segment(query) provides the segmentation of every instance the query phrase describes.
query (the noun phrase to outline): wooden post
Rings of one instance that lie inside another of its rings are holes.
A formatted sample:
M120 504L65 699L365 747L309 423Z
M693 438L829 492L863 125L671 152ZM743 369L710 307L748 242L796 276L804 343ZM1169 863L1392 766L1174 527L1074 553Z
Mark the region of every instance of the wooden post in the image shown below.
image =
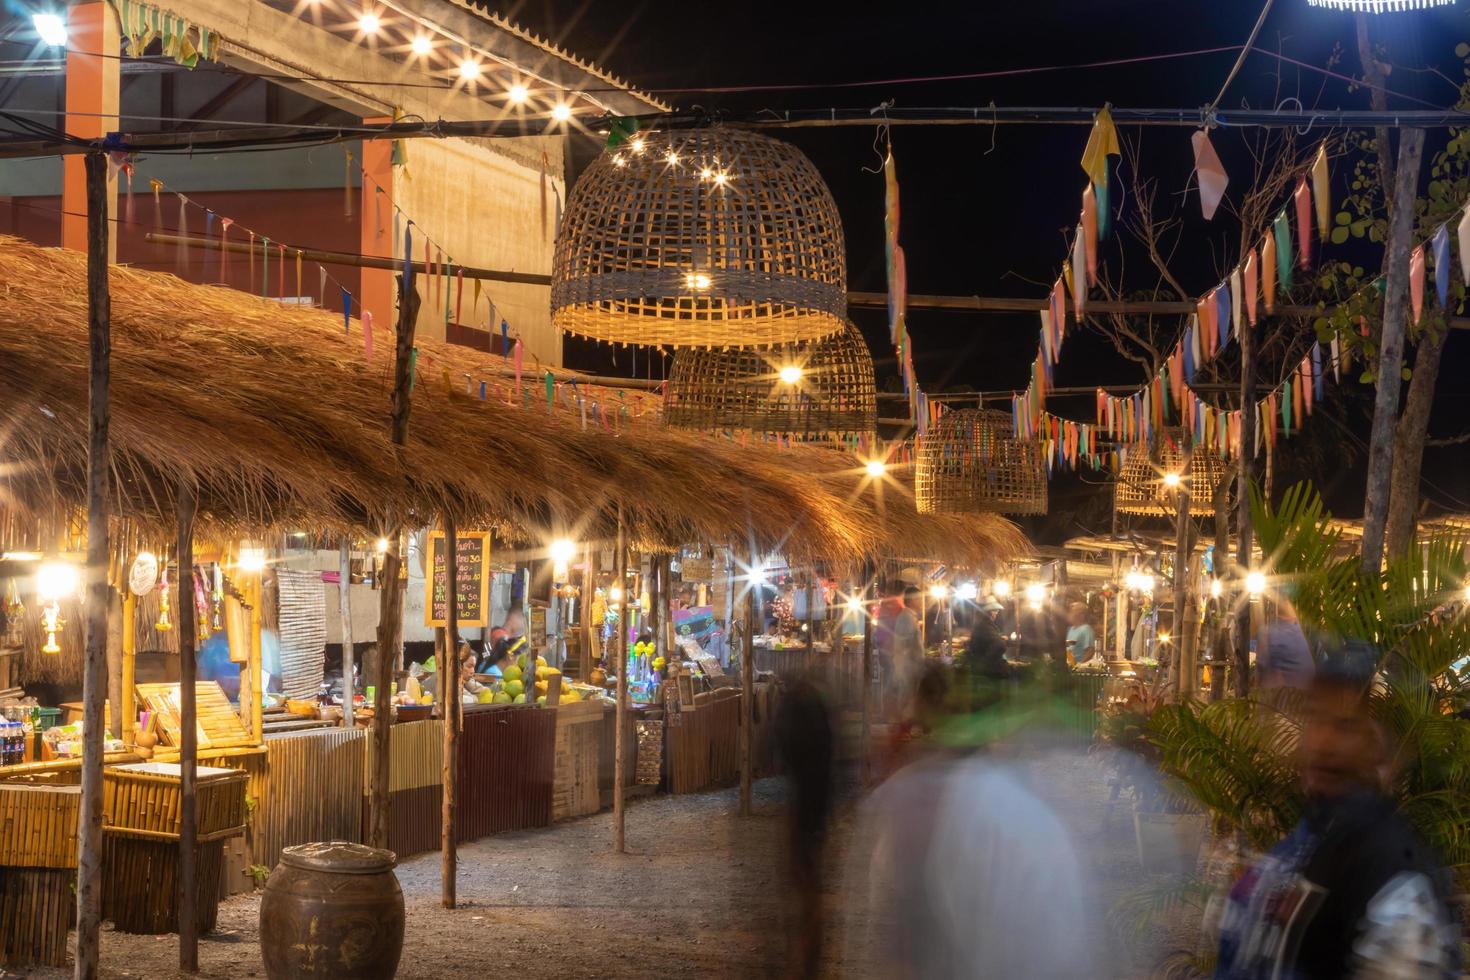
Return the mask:
M122 594L114 587L108 589L107 666L107 699L105 715L109 715L108 730L112 737L121 738L123 733L123 719L121 710L122 678L122 629L123 607ZM122 590L127 591L126 580L127 570L124 566L119 568Z
M614 570L614 586L622 597L617 603L617 633L608 655L616 669L614 807L615 840L614 845L615 853L625 853L625 806L627 789L625 775L625 764L628 750L626 730L628 711L627 646L628 617L627 612L629 606L626 584L626 547L622 505L619 503Z
M1190 581L1189 568L1192 551L1191 532L1191 491L1190 480L1193 446L1187 439L1183 448L1178 484L1175 493L1176 512L1175 519L1176 550L1174 564L1172 623L1174 646L1172 660L1175 667L1173 685L1176 698L1186 697L1194 686L1185 675L1188 665L1185 661L1185 625L1186 607L1190 602L1189 587Z
M441 881L441 901L444 908L452 909L456 907L457 832L459 731L462 712L458 615L456 596L457 570L457 527L452 517L445 515L443 519L447 596L443 651L439 667L441 682L439 686L444 724L442 770ZM529 668L534 676L534 662L528 657ZM433 570L431 566L427 573L432 576Z
M387 850L389 838L389 744L391 720L391 682L396 661L403 600L400 579L400 529L395 523L386 530L388 547L384 555L381 586L379 590L380 606L376 643L372 768L369 774L369 818L366 836L370 846ZM414 334L419 302L411 273L401 281L395 350L395 381L392 395L391 440L396 447L406 443L411 403L411 374Z
M126 745L135 745L137 719L136 700L136 618L137 598L125 584L122 602L122 642L121 691L122 737Z
M88 479L85 660L83 679L84 709L77 892L77 950L74 975L80 980L92 980L98 975L102 833L102 779L108 600L110 461L109 437L110 341L110 296L108 280L109 237L106 156L94 151L85 156L87 215L87 295L89 350Z
M341 624L343 691L343 725L347 728L354 728L355 656L350 595L351 577L352 539L346 536L340 545L339 566L339 611Z
M1123 583L1116 583L1118 590L1116 600L1116 623L1117 627L1116 644L1116 660L1128 660L1130 652L1128 644L1130 635L1129 622L1129 590Z
M578 607L581 631L581 649L579 659L579 679L584 683L590 683L597 632L592 615L596 584L595 550L589 541L584 547L584 569L580 599Z
M179 945L179 969L187 973L198 973L197 856L196 850L197 820L196 770L197 764L196 645L197 607L193 599L193 528L196 506L194 487L185 479L180 479L177 500L178 531L177 546L177 577L180 598L176 608L180 667L180 756L181 776L178 903Z
M759 556L753 546L750 553L750 575L746 609L746 626L743 644L741 667L741 699L739 740L740 773L739 810L740 816L750 816L752 811L753 773L753 668L754 650L753 641L756 627L758 598L756 590Z
M865 785L870 778L871 704L873 681L873 610L871 606L873 587L873 566L871 560L864 560L863 581L861 589L863 626L862 655L861 723L860 728L862 777Z

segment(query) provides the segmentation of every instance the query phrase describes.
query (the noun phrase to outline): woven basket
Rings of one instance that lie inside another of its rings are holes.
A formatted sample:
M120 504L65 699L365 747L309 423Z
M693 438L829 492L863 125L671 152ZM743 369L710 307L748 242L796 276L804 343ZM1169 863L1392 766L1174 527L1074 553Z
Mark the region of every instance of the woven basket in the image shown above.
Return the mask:
M919 513L970 513L978 511L1012 514L1044 514L1047 509L1047 482L1040 444L1014 439L1012 418L1007 412L979 409L963 409L947 412L916 442L915 493Z
M670 427L700 430L746 430L815 439L874 433L876 422L876 397L872 358L859 331L849 323L844 331L821 341L759 349L681 351L673 360L665 396L664 419ZM782 368L800 367L800 378L791 384L780 379Z
M750 347L820 339L843 330L846 314L846 267L843 233L834 200L814 165L793 146L753 132L720 128L641 135L594 161L570 193L554 254L551 321L561 331L616 343L684 347Z
M1122 514L1171 517L1177 514L1174 492L1163 483L1166 473L1183 473L1183 454L1179 446L1180 433L1176 430L1166 434L1151 453L1141 447L1129 452L1118 472L1115 484L1115 511ZM1188 478L1190 493L1190 514L1196 516L1207 516L1213 513L1213 495L1226 473L1226 465L1217 455L1198 447L1191 456Z

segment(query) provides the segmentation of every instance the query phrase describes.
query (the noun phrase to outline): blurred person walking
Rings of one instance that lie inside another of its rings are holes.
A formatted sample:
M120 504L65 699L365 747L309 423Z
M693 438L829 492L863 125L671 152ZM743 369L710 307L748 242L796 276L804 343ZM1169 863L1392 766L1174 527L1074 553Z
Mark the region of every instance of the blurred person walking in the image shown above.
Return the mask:
M1449 877L1384 791L1391 754L1381 730L1368 712L1365 676L1331 668L1328 660L1310 683L1299 745L1301 778L1307 801L1304 815L1292 833L1254 865L1231 889L1221 922L1217 977L1229 980L1336 978L1447 978L1460 975L1460 930L1451 911Z
M790 875L792 923L787 975L796 979L818 976L825 925L822 900L823 870L834 791L834 730L830 709L818 688L808 678L799 678L785 689L776 715L776 746L787 778L787 867Z

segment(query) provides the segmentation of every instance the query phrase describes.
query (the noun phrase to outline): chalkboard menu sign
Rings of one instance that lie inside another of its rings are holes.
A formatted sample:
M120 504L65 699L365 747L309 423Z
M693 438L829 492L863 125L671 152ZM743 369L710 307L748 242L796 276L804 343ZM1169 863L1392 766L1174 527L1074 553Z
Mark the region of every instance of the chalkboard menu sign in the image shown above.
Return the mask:
M460 531L457 535L457 575L454 590L458 619L459 628L487 626L489 618L489 585L491 572L489 562L489 532ZM434 628L447 626L448 597L445 540L443 532L433 531L427 537L428 565L432 572L426 576L425 624Z

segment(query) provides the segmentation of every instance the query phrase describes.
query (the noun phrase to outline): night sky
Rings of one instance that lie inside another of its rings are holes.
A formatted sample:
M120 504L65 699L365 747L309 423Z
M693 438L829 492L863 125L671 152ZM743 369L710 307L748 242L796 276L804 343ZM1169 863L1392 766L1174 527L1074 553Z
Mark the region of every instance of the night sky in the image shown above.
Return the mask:
M899 106L1062 106L1199 107L1213 99L1236 56L1235 51L1106 67L1023 73L1007 77L834 88L835 83L1003 71L1152 56L1243 44L1262 6L1256 2L1087 2L971 3L941 14L931 4L825 5L808 3L560 2L529 0L504 12L679 107L738 108L871 107L891 98ZM1066 233L1077 221L1086 125L894 127L893 140L902 191L902 232L911 292L1040 297L1060 269ZM1024 387L1037 340L1036 316L913 311L909 317L924 389ZM852 290L883 291L882 188L872 128L780 131L813 159L830 185L844 218ZM1240 229L1225 212L1204 223L1192 187L1190 129L1119 127L1124 139L1141 136L1141 173L1158 180L1160 205L1186 215L1184 242L1173 266L1191 293L1211 288L1238 260ZM1371 19L1373 33L1397 67L1387 88L1441 106L1453 104L1462 70L1454 45L1470 37L1470 17L1464 4L1435 11L1378 15ZM1369 388L1353 383L1332 394L1334 412L1279 459L1277 483L1314 476L1341 514L1360 512ZM1351 15L1310 7L1305 0L1276 0L1255 47L1350 76L1360 71ZM1270 107L1291 96L1308 107L1368 109L1367 93L1339 80L1253 52L1222 102L1223 107ZM1056 385L1138 384L1145 376L1095 335L1073 334L1056 373ZM1459 378L1470 361L1470 345L1459 337L1447 348L1431 435L1451 435L1467 427ZM1439 509L1467 510L1463 451L1433 448L1426 454L1427 498ZM1125 289L1146 289L1156 280L1141 258L1116 236L1100 250L1104 265L1122 266ZM1243 133L1220 129L1212 137L1232 180L1227 199L1249 182ZM893 365L882 312L872 309L856 316L891 383ZM824 86L800 90L713 94L680 89L777 83ZM1105 508L1094 507L1042 532L1058 538L1095 525ZM1092 399L1051 399L1050 409L1087 421ZM568 342L568 363L605 367L605 354ZM1053 499L1069 499L1085 489L1068 479L1053 485ZM1405 97L1390 97L1390 107L1421 106ZM1409 70L1434 66L1449 77Z

